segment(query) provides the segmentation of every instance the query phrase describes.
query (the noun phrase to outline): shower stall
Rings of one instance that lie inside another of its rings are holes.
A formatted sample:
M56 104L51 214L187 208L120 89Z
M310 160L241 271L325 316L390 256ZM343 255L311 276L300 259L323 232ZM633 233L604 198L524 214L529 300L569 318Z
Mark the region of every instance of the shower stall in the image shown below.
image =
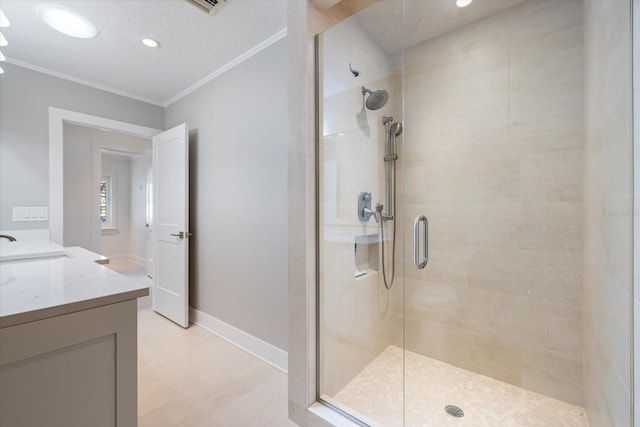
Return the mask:
M325 30L316 37L318 111L317 186L317 393L318 399L358 424L374 426L440 426L455 422L473 426L632 426L632 314L633 148L631 0L381 0Z

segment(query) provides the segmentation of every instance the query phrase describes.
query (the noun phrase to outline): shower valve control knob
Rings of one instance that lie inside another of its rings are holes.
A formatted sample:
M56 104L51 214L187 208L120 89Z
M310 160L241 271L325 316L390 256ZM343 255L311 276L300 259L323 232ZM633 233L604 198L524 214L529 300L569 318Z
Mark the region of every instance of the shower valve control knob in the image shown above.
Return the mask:
M371 209L371 203L372 197L370 192L361 192L358 197L358 215L359 221L363 222L367 222L371 216L375 214Z

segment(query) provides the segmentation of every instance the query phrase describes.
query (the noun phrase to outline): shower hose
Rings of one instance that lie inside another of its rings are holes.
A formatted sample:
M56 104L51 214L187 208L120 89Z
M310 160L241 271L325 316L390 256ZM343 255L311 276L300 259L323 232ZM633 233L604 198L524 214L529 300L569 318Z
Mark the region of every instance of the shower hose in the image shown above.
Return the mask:
M384 226L384 219L383 215L380 215L381 218L379 222L380 223L381 243L382 246L381 251L382 258L381 261L382 263L383 281L386 289L390 290L393 285L395 273L395 252L396 230L396 224L395 217L390 220L393 222L392 235L392 242L391 265L391 276L389 282L387 279L385 264L386 264L385 249ZM395 205L394 210L395 212ZM395 185L395 179L394 182Z

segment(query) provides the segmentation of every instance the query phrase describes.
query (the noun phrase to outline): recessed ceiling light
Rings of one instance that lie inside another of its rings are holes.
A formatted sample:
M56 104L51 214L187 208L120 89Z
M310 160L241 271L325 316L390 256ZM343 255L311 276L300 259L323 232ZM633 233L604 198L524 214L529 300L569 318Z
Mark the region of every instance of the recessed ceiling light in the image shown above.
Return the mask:
M152 48L156 48L160 47L160 43L157 41L153 39L149 38L142 38L141 41L145 46Z
M0 28L10 27L10 23L3 11L0 8Z
M95 37L98 31L94 24L86 18L78 14L69 11L60 7L48 5L39 7L38 12L41 18L47 24L54 29L68 36L79 38L90 38Z
M459 8L463 8L467 6L472 3L472 0L457 0L456 3L456 4Z
M8 45L8 42L2 33L0 31L0 47L3 47Z

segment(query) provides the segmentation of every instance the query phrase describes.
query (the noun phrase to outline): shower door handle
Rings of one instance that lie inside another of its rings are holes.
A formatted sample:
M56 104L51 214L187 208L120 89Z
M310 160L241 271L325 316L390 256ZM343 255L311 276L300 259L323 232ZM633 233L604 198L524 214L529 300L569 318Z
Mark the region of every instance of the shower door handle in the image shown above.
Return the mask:
M418 215L414 221L414 264L417 269L424 269L428 262L428 222L427 218L423 215ZM422 243L422 249L423 255L421 260L420 258L420 235L419 231L420 227L420 223L424 224L423 230Z

